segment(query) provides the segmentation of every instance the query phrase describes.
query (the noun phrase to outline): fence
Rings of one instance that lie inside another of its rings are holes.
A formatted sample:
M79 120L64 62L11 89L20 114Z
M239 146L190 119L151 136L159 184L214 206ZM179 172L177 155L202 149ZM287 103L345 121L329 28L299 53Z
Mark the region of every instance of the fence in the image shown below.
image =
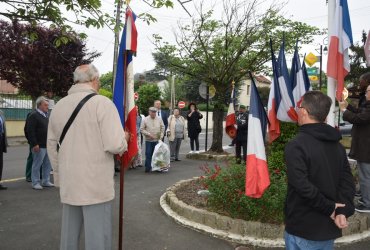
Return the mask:
M25 120L27 115L32 109L32 100L30 97L22 95L6 94L0 94L0 108L3 112L7 120Z

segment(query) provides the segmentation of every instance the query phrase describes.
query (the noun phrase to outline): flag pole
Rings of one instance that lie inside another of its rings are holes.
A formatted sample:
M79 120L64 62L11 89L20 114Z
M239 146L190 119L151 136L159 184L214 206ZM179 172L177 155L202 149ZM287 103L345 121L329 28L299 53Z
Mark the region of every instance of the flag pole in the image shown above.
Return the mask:
M335 125L335 108L336 84L336 80L333 78L328 76L327 90L327 94L330 98L332 100L332 104L330 108L330 111L327 118L327 124L328 124L334 127ZM330 38L333 33L333 28L334 30L333 23L335 4L335 0L328 0L328 28L329 44L330 42Z
M123 203L124 185L124 180L125 166L123 166L123 160L121 160L120 180L120 186L119 205L119 250L122 250L123 248L123 207L124 203Z

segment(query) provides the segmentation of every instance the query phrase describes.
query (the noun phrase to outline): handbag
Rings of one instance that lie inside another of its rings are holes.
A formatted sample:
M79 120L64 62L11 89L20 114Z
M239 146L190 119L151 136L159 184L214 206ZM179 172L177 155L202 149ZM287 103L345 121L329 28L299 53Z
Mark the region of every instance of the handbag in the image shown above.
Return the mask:
M91 93L83 98L76 107L72 114L71 115L64 128L63 129L63 130L57 145L57 152L59 152L59 149L69 128L73 122L79 112L85 103L92 97L98 94L94 93Z

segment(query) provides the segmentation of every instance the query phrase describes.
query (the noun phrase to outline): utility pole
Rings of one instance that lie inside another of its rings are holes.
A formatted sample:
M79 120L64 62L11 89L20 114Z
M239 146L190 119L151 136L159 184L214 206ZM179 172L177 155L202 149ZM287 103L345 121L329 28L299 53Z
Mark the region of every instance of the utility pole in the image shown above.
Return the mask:
M116 15L115 37L114 49L113 68L113 83L112 90L114 91L115 82L116 78L117 62L119 50L119 36L120 32L121 16L122 0L119 0L117 4Z

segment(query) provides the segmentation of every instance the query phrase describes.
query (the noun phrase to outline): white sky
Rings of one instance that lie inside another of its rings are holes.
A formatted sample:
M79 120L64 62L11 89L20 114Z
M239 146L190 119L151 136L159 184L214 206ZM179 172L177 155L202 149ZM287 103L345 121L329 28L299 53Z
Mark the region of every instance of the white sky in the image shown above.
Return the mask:
M141 20L137 19L136 24L139 33L138 42L138 51L137 56L134 60L134 69L135 73L153 69L155 65L152 55L154 48L151 42L153 34L158 34L168 41L174 41L174 30L178 27L177 22L189 22L190 18L178 2L174 0L174 9L154 9L147 5L141 0L132 0L130 5L132 9L137 15L144 12L148 12L157 18L158 22L148 25ZM300 21L321 28L327 28L327 6L325 0L289 0L282 11L285 17L289 17L294 20ZM112 70L113 61L114 35L112 31L107 28L97 30L92 28L88 29L81 27L77 30L84 32L88 35L88 48L97 50L102 53L102 56L94 61L94 62L102 74ZM359 42L362 30L370 31L370 1L366 0L348 0L354 42ZM314 43L303 47L299 54L312 52L318 54L314 49L319 49L319 44L322 43L325 36L320 37L316 37ZM114 15L114 0L102 0L103 10ZM191 14L195 13L194 3L199 4L200 0L192 0L194 1L184 4ZM222 6L222 0L206 0L207 4L211 2L215 5L214 9L220 9ZM326 58L324 55L323 60L323 70L326 71ZM289 65L290 58L286 57Z

